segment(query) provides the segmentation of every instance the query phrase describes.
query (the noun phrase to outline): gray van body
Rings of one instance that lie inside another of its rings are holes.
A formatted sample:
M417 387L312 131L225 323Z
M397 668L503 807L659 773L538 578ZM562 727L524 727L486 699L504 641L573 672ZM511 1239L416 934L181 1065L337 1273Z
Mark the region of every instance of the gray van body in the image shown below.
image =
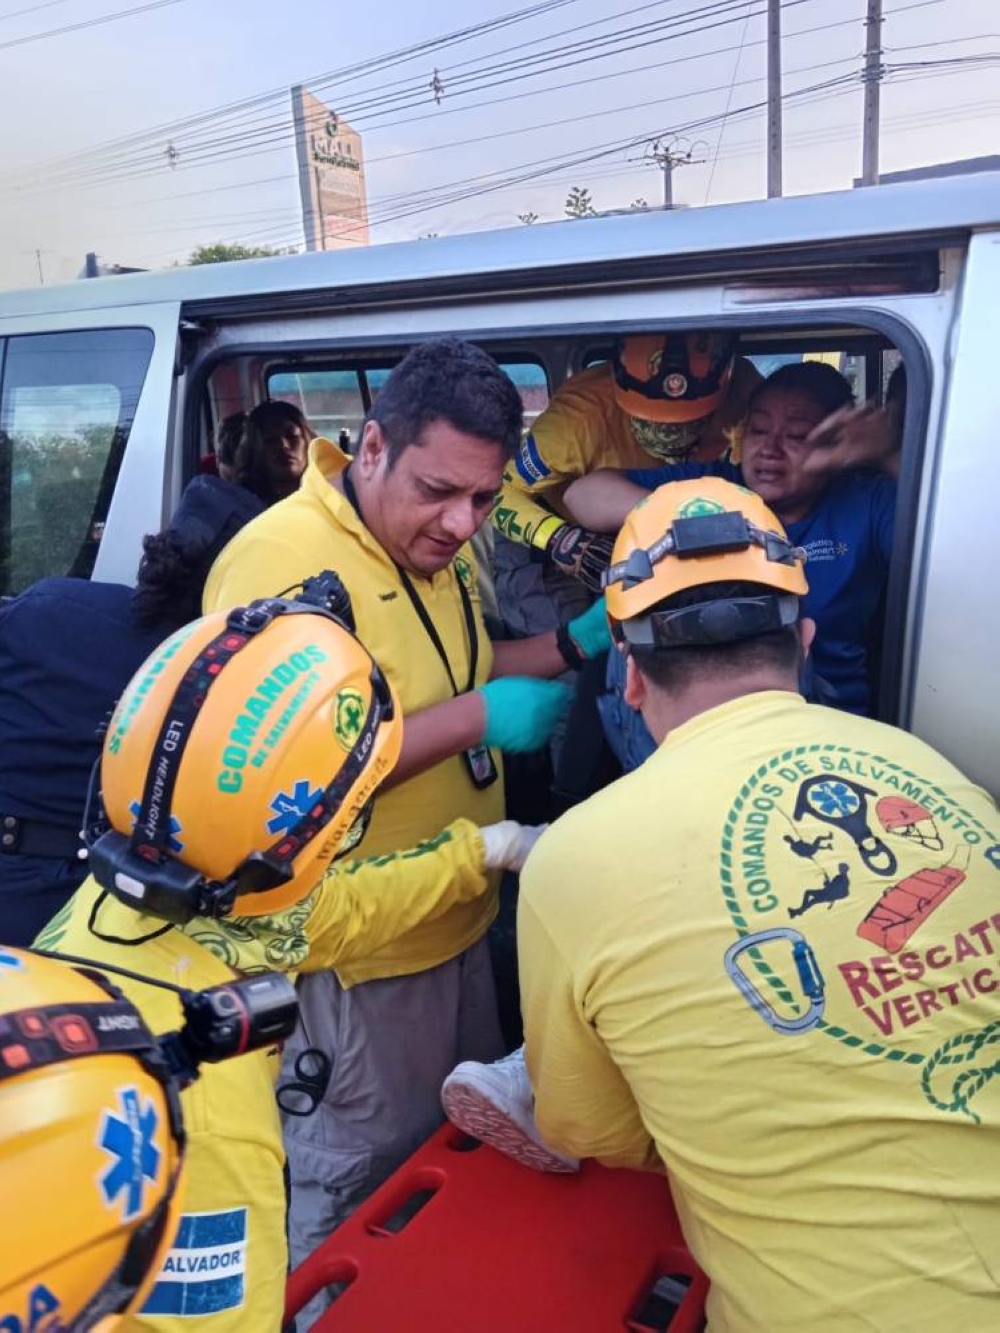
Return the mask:
M109 278L0 296L0 349L22 334L148 328L155 339L93 569L97 579L132 580L142 535L163 525L195 463L198 396L213 363L252 352L273 357L398 352L416 340L454 332L491 345L545 346L545 368L555 383L575 367L574 352L584 334L593 341L635 328L724 327L813 331L846 327L872 331L904 352L910 383L896 553L889 597L891 702L882 712L931 742L995 794L1000 793L1000 616L995 572L1000 566L1000 487L993 475L997 310L1000 305L1000 173L693 210L599 218L444 239Z

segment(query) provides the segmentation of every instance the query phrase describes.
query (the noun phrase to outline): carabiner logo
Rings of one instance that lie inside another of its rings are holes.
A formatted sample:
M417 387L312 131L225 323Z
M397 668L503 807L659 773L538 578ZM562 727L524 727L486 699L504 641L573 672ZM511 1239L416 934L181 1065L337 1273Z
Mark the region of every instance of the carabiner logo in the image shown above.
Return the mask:
M790 927L775 927L741 937L726 950L724 963L727 973L743 996L773 1030L786 1035L796 1035L810 1030L821 1021L825 1005L825 982L816 960L814 951L800 932ZM788 940L792 947L792 958L808 1008L805 1013L796 1017L783 1017L758 989L739 963L740 956L747 950L776 940Z

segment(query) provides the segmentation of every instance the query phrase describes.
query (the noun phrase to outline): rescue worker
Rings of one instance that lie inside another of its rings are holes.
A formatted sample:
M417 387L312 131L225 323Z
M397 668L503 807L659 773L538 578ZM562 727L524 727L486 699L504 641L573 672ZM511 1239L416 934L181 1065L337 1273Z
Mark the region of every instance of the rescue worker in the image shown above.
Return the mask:
M0 1251L0 1326L8 1333L64 1329L117 1330L142 1305L176 1233L183 1191L185 1137L178 1093L198 1077L202 1061L216 1061L278 1039L296 1021L295 991L286 978L273 974L211 992L185 992L180 997L185 1026L160 1041L149 1031L137 1009L102 975L30 952L0 948L0 1178L9 1228ZM240 1280L234 1258L240 1247L235 1241L213 1256L219 1281ZM231 1040L233 1011L248 1021L248 1041L235 1050Z
M521 443L505 474L501 495L491 518L499 534L494 555L498 600L505 625L516 637L553 628L568 615L583 611L601 590L601 575L610 555L613 539L575 522L561 501L567 484L599 468L645 467L715 459L727 450L731 433L742 421L748 396L760 378L750 361L735 356L736 337L727 333L708 332L632 335L618 343L613 359L582 371L564 382Z
M260 511L261 503L248 490L214 477L198 476L187 486L168 529L145 537L136 588L80 578L43 578L0 609L0 941L24 947L82 883L88 872L81 828L88 783L100 752L100 730L135 670L166 636L198 615L204 582L215 557L240 526Z
M314 441L300 491L257 518L222 552L206 586L205 609L219 609L287 589L324 568L336 571L348 591L358 631L399 694L407 724L392 789L378 803L366 843L373 854L391 854L429 837L458 816L491 824L505 813L501 753L541 749L570 701L568 688L548 678L607 649L607 622L601 607L554 631L517 642L490 642L482 620L470 540L489 515L508 459L519 444L523 412L517 388L484 351L452 339L417 346L394 368L372 406L353 460L323 438ZM461 1058L491 1059L504 1050L486 933L497 912L498 875L487 894L461 904L377 950L338 960L336 974L316 975L300 987L303 1026L286 1048L286 1070L295 1065L305 1045L324 1049L337 1059L334 1081L315 1115L289 1117L285 1129L292 1185L290 1228L293 1262L300 1262L439 1125L441 1080Z
M760 497L717 478L667 483L629 515L615 545L607 586L608 616L627 661L629 701L642 712L659 747L649 761L558 820L536 845L521 879L519 941L529 1083L523 1062L455 1071L470 1131L498 1142L580 1158L667 1172L688 1247L711 1281L707 1324L721 1333L815 1333L951 1327L985 1332L996 1325L1000 1255L995 1182L1000 1171L1000 928L1000 822L992 799L921 740L875 721L809 704L797 693L798 673L814 629L799 613L807 587L802 556ZM882 819L880 802L904 789L934 813L944 845L934 852Z
M519 865L535 832L505 822L481 829L468 819L455 819L427 843L389 855L332 868L330 862L363 837L373 797L399 755L403 727L397 697L370 655L337 619L312 604L277 600L199 619L164 642L133 678L111 720L103 750L100 788L109 826L89 847L92 876L39 936L38 946L188 988L208 987L276 967L290 974L330 967L369 955L420 923L489 893L492 871ZM132 1328L274 1333L281 1323L287 1257L282 1142L274 1088L275 1060L263 1051L211 1069L184 1095L189 1167L176 1243ZM156 1034L177 1026L178 1001L175 993L123 978L119 983ZM330 1067L309 1059L292 1071L277 1097L322 1096ZM233 1257L226 1282L210 1259L221 1246Z
M899 437L888 410L854 406L850 384L834 367L816 361L782 366L758 386L752 396L740 443L741 464L725 460L663 468L595 472L570 486L564 500L570 511L602 531L616 532L627 513L648 491L676 477L720 476L756 491L781 519L791 540L806 552L810 570L810 586L804 611L818 627L803 686L809 698L854 712L871 713L874 701L872 661L878 656L895 528L896 482L899 466ZM628 772L656 748L641 720L623 702L624 675L620 659L612 659L608 673L608 691L599 702L606 735Z

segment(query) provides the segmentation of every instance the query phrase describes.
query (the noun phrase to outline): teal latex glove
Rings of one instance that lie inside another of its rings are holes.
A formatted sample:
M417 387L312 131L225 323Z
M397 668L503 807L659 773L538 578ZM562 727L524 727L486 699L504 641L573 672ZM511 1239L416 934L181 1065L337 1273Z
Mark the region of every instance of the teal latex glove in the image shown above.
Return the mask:
M587 611L568 622L566 629L586 659L593 659L609 649L612 643L604 596L602 595Z
M479 689L485 704L486 723L483 736L485 745L510 753L522 753L540 749L546 745L559 722L569 709L574 690L561 682L525 677L510 676L492 680Z

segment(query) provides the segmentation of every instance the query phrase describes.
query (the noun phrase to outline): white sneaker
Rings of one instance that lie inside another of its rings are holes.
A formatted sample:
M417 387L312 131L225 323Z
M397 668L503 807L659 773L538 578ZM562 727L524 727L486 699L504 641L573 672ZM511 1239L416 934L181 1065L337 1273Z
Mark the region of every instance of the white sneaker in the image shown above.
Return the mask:
M533 1109L533 1094L522 1047L494 1063L463 1062L445 1079L440 1097L448 1119L463 1131L523 1164L537 1170L568 1173L579 1170L579 1160L556 1152L544 1143L534 1122Z

